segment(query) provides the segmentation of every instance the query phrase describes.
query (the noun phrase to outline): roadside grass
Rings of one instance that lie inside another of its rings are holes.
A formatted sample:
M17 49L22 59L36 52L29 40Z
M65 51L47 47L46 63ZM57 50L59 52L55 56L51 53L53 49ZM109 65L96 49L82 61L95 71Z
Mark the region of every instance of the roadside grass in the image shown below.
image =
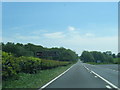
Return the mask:
M19 75L18 73L19 79L18 80L14 80L14 78L11 78L6 81L3 81L2 84L2 88L39 88L43 86L45 84L51 80L56 77L63 72L73 65L74 64L70 64L70 65L58 67L56 68L44 70L38 71L38 73L34 74L19 73Z
M114 58L113 61L115 64L120 64L120 58Z

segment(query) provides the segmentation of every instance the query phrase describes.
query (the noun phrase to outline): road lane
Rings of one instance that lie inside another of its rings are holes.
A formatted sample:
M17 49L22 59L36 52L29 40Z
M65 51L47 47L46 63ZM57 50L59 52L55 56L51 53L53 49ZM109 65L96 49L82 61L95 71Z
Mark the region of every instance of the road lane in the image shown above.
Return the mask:
M79 61L71 68L71 69L59 78L47 86L46 88L112 88L112 86L111 86L107 83L101 79L99 78L84 67L84 64Z
M109 69L109 65L104 66L106 65L95 65L85 64L84 62L83 66L84 65L91 70L95 72L106 79L107 80L109 81L118 87L118 71L111 69L110 69L112 65L111 64ZM116 69L117 69L117 65L116 64L116 68L114 67ZM106 69L106 67L107 67L107 68Z
M118 71L118 64L104 64L102 65L97 65L95 66L102 67L108 69L110 69L114 71Z

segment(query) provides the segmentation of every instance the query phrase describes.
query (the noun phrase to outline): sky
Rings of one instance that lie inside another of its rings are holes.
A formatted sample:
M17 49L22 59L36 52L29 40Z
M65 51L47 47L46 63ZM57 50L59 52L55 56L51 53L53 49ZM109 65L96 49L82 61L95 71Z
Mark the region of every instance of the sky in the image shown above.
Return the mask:
M18 2L5 2L3 3L2 4L2 38L4 43L9 42L21 43L25 44L28 43L32 43L37 45L41 45L45 47L51 48L52 47L63 47L71 49L80 55L84 50L93 51L102 51L100 52L108 51L112 51L113 53L117 53L118 51L118 3L116 2Z

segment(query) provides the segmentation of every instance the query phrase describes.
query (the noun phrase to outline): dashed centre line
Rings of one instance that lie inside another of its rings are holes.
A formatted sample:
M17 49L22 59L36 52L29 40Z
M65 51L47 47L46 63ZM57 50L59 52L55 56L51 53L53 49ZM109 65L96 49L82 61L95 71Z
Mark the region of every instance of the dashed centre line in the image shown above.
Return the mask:
M108 85L106 85L106 88L111 89L113 89Z
M97 76L94 77L97 78Z

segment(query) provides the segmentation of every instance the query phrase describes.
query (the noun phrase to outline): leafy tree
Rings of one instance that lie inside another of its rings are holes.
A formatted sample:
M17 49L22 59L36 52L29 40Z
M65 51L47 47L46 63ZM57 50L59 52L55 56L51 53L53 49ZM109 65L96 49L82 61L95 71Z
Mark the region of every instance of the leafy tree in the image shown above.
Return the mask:
M116 55L114 54L111 55L113 56L111 57L116 58Z
M106 51L106 55L107 54L111 56L112 54L112 52L110 51Z
M39 45L35 45L30 43L24 45L20 43L15 44L10 42L9 42L6 44L2 43L3 47L3 51L14 54L16 57L24 56L28 56L37 57L50 60L65 61L76 61L78 59L78 55L73 51L69 49L67 49L63 47L57 48L58 47L52 48L47 48ZM39 56L37 56L36 52L37 54L37 52L41 52L45 55ZM56 55L51 55L54 53Z
M102 53L97 51L90 51L92 52L87 51L83 51L83 52L80 57L80 59L84 61L85 62L97 62L95 63L102 62L107 62L110 63L108 62L113 63L113 59L112 55L105 52Z
M120 58L120 51L117 55L118 58Z
M83 52L80 58L82 60L85 62L93 62L94 60L94 58L91 53L87 51L83 51Z

